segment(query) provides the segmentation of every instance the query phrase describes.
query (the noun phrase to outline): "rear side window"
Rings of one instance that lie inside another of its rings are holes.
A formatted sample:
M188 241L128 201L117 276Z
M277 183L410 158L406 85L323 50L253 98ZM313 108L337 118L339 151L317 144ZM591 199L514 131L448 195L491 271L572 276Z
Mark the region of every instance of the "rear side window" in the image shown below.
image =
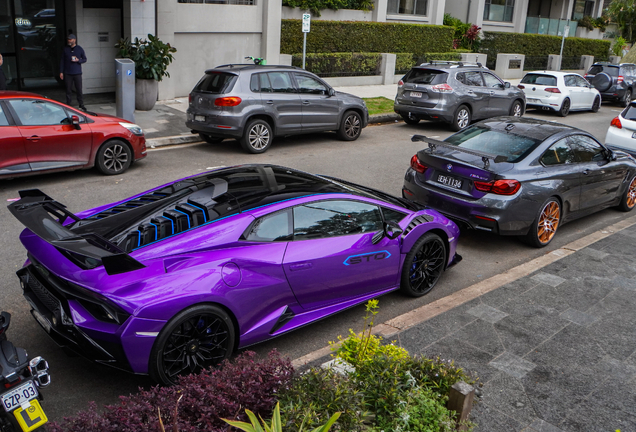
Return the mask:
M291 240L292 228L292 215L290 209L265 216L257 220L249 229L249 231L245 237L249 241L258 241L262 242L271 241L284 241Z
M608 74L609 75L614 77L619 75L619 67L616 67L604 65L593 65L590 69L588 73L592 75L596 75L604 72Z
M432 69L425 69L415 68L410 70L404 78L404 82L407 83L433 85L444 83L446 82L448 74L446 72Z
M9 124L5 113L4 112L2 104L0 104L0 126L8 126Z
M635 67L632 65L625 65L620 67L620 75L627 76L633 76L635 71Z
M628 120L636 120L636 106L634 105L630 105L621 113L622 117Z
M545 166L566 164L570 164L575 162L574 154L567 142L567 138L564 138L551 146L542 157L541 161Z
M290 75L286 72L269 72L267 74L271 83L271 87L273 92L278 93L295 93L296 89L292 83Z
M204 76L195 87L193 90L204 93L213 93L222 94L231 91L236 80L237 76L232 74L217 72L212 72L210 73L206 73Z
M397 223L403 219L406 215L404 213L391 209L385 207L381 207L381 208L384 218L385 221L391 221Z
M548 75L540 74L526 74L523 78L521 82L523 84L529 84L547 86L557 86L557 81L556 77Z
M267 74L265 73L252 74L250 83L250 87L252 92L272 92L271 85Z

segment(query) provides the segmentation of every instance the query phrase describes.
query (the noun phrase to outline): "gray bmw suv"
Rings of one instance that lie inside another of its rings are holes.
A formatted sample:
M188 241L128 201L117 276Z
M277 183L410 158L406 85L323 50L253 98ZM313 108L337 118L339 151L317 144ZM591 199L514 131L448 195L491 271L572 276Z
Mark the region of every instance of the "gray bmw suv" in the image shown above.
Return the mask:
M412 68L398 83L398 90L394 104L394 111L402 116L406 124L417 124L421 119L442 121L450 124L452 129L457 131L468 127L472 120L483 119L503 115L520 116L524 114L526 99L523 91L503 81L495 74L480 64L464 64L460 62L437 62L433 61Z
M336 91L317 76L300 68L288 66L230 64L208 70L190 93L186 124L194 133L198 133L206 142L215 143L227 138L236 138L245 150L251 153L263 153L270 147L275 136L279 136L326 131L336 131L339 138L346 141L356 140L368 123L368 112L364 101L356 96Z

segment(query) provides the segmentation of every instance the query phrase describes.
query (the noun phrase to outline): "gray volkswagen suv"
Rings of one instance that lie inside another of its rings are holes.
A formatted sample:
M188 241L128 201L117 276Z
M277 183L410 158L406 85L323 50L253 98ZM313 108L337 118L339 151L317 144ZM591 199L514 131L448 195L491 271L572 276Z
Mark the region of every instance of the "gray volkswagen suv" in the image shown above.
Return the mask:
M356 140L368 123L368 111L363 100L356 96L336 91L317 76L300 68L290 66L230 64L208 70L190 93L186 124L194 133L198 133L206 142L215 143L227 138L236 138L245 150L251 153L263 153L270 147L275 136L279 136L326 131L336 131L339 138L346 141Z
M625 63L618 65L605 62L597 62L591 66L589 70L584 76L600 93L603 100L610 100L618 103L622 106L627 107L633 98L634 92L636 85L636 65L631 63Z
M452 129L457 131L468 127L472 120L483 119L503 115L520 116L524 114L526 99L523 91L503 81L491 71L479 64L465 64L461 62L435 61L414 67L398 82L398 89L394 104L394 111L402 116L406 124L417 124L421 119L442 121L450 124Z

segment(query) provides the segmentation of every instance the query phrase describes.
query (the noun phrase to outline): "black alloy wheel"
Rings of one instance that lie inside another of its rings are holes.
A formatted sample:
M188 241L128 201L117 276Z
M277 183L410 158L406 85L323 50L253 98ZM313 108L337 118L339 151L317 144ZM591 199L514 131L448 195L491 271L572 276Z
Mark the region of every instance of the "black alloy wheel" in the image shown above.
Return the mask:
M632 99L632 92L630 89L626 89L624 96L621 102L621 106L626 107L629 105Z
M199 132L199 136L206 142L208 143L215 144L222 142L224 138L220 137L214 137L208 134L203 133Z
M132 152L126 143L120 140L112 140L103 144L98 151L96 157L96 164L99 171L106 175L117 175L126 171L130 166L132 162Z
M521 117L523 114L523 104L518 100L516 100L511 107L510 111L510 115L516 117Z
M438 235L431 233L426 233L418 239L409 252L406 257L402 271L400 288L403 293L413 297L420 297L430 292L436 284L444 271L446 264L446 247L444 242Z
M570 110L570 104L571 106L570 99L566 97L562 103L560 110L558 111L558 115L561 117L565 117L569 114Z
M362 128L362 121L360 115L355 111L346 111L343 116L342 122L338 131L338 137L342 140L348 141L352 141L356 140L360 136Z
M208 305L198 305L187 309L174 316L160 333L156 341L151 354L149 371L151 376L155 381L167 385L174 385L180 376L197 373L204 369L216 366L232 355L235 343L235 332L233 324L228 314L218 306Z
M409 125L417 125L420 121L420 119L409 115L404 115L402 114L401 116L404 122Z
M597 96L594 100L592 107L591 106L591 111L595 113L599 111L600 109L601 104L601 100L600 96Z

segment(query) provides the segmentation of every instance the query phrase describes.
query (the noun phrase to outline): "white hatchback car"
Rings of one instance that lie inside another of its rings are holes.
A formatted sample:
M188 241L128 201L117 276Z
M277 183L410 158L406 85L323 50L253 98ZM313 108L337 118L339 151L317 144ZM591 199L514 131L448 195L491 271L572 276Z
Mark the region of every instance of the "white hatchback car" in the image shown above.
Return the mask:
M533 71L526 74L517 87L523 90L526 96L526 107L555 111L564 118L571 111L584 110L599 111L601 104L601 94L586 80L580 75L575 73L552 71Z
M607 132L605 140L605 143L608 147L618 149L627 152L636 158L636 101L629 104L620 114L620 115L612 120Z

